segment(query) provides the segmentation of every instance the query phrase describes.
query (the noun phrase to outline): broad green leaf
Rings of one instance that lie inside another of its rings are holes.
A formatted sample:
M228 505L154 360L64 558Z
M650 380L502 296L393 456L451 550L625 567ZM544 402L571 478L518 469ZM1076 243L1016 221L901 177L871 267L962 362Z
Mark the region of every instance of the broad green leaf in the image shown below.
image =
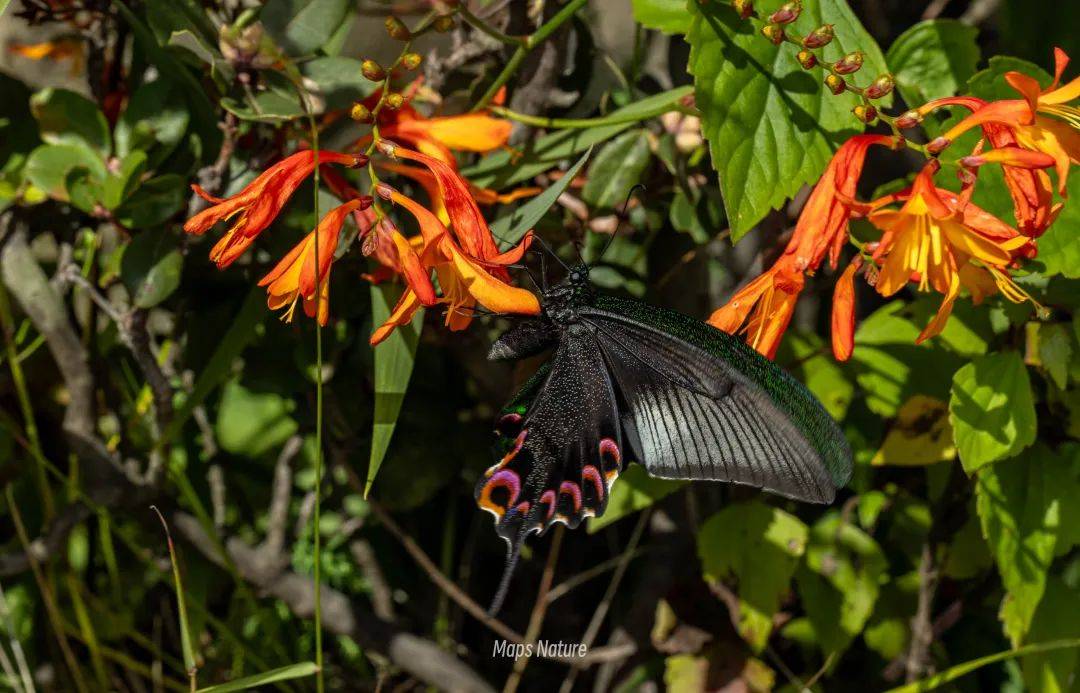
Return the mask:
M1074 340L1072 326L1064 323L1042 323L1032 322L1027 324L1027 351L1026 362L1032 365L1040 366L1059 390L1064 390L1068 384L1070 367L1074 351Z
M633 13L635 20L647 28L654 29L670 34L685 34L690 26L690 16L687 10L687 0L632 0Z
M176 246L175 240L170 234L158 231L146 231L136 236L124 249L120 266L120 276L128 290L133 304L141 308L150 308L164 301L179 286L184 258Z
M796 581L801 600L821 649L827 654L842 652L861 631L872 613L880 591L880 585L887 577L887 561L881 549L874 539L853 525L843 522L839 513L831 512L812 526L803 564L797 571Z
M533 227L556 202L558 198L569 186L591 154L591 147L558 180L538 195L521 205L511 213L495 220L490 226L492 232L505 248L515 244Z
M921 466L954 459L956 455L953 432L949 421L947 404L942 400L916 393L901 406L879 450L871 461L871 465Z
M1076 615L1080 613L1080 590L1070 586L1058 576L1050 576L1047 581L1045 591L1031 623L1028 639L1035 642L1046 642L1075 636L1077 632ZM1028 690L1041 693L1063 693L1075 689L1075 682L1069 684L1080 663L1080 647L1044 652L1024 657L1020 663Z
M650 159L650 149L647 135L642 129L625 133L607 144L599 151L588 172L588 178L582 190L582 198L596 209L611 209L621 204L640 179Z
M806 548L808 529L798 518L759 500L728 506L707 520L699 530L697 544L704 577L708 580L720 581L732 578L737 581L739 602L739 633L755 652L760 652L767 642L772 628L772 621L798 563Z
M648 507L682 487L687 482L680 480L663 479L650 476L642 465L629 464L613 484L605 512L602 516L590 518L588 522L588 531L592 533L628 515Z
M314 662L301 662L271 670L225 683L199 689L197 693L233 693L237 691L247 691L278 682L313 676L319 670Z
M964 469L970 474L987 464L1016 454L1034 442L1036 431L1036 418L1030 382L1026 368L1018 353L1010 351L990 354L976 359L957 371L953 379L949 404L950 420L954 431L956 446Z
M669 212L669 220L674 230L688 234L699 246L706 243L724 229L723 202L718 191L710 186L706 189L695 189L689 195L680 187L676 188Z
M100 185L107 176L104 161L99 154L82 143L67 143L65 144L47 144L39 146L32 151L27 161L24 174L31 183L47 193L51 198L67 202L70 198L67 188L67 177L74 169L83 169Z
M975 73L980 54L976 40L979 29L951 19L934 19L921 22L908 29L893 42L885 56L895 78L897 87L908 106L914 108L933 99L955 95Z
M142 150L136 150L122 160L119 170L106 179L103 188L102 202L107 209L114 210L127 199L140 184L140 179L147 167L147 155Z
M686 38L691 45L689 70L695 77L696 104L702 115L702 126L719 179L733 241L737 241L771 210L777 208L804 185L817 180L839 143L859 130L850 110L856 105L855 96L833 96L821 83L820 73L804 71L795 59L796 49L789 45L776 46L761 37L752 23L741 20L727 3L686 3L693 22ZM802 14L793 26L801 35L824 23L835 24L836 39L824 49L825 58L833 60L850 51L861 50L866 54L861 74L866 80L887 71L884 59L873 38L864 29L844 0L822 0L803 4ZM759 13L767 13L780 3L759 7Z
M1045 589L1047 573L1055 552L1055 546L1061 526L1062 503L1071 487L1075 485L1071 475L1070 462L1040 444L1020 456L988 466L979 471L976 483L976 507L981 523L983 535L988 543L1007 592L1000 614L1006 634L1016 647L1023 642Z
M678 102L693 92L692 87L685 86L643 98L632 104L616 110L604 117L613 124L581 129L569 129L556 131L540 137L526 145L524 151L519 153L499 152L486 156L476 165L463 169L462 174L477 186L500 189L512 184L527 180L558 165L563 160L607 140L628 129L638 122L657 116L674 109Z
M346 16L350 3L346 0L269 0L263 5L260 17L269 35L275 39L279 45L297 57L315 52L336 32Z
M375 402L370 457L364 492L365 498L369 492L388 449L412 373L420 333L423 326L423 309L417 311L411 322L394 330L386 340L374 348L374 370ZM389 316L401 293L401 289L388 283L370 287L373 325L381 325Z
M37 121L42 139L50 144L84 144L103 156L107 156L111 149L111 137L108 124L105 117L95 104L87 98L74 92L63 89L46 88L33 96L30 103L32 113Z
M231 324L217 345L207 364L197 376L194 387L177 409L168 426L156 442L155 450L165 447L180 431L196 409L225 379L230 373L234 362L258 333L259 327L266 314L265 292L261 287L252 286L239 308Z
M1025 656L1061 650L1077 650L1080 646L1080 638L1038 643L996 653L959 664L949 668L942 672L918 681L890 689L885 693L924 693L938 688L982 667L995 663Z
M820 337L813 333L801 331L789 331L778 350L776 361L779 365L792 372L821 402L832 417L841 421L845 416L854 394L854 385L833 358L829 348Z
M185 208L189 197L188 182L178 174L166 174L145 181L133 192L115 212L116 219L128 228L143 229L161 224Z
M169 81L159 79L142 86L136 90L118 121L114 132L116 155L125 158L136 149L153 150L152 167L164 160L180 141L186 131L190 118L186 104L179 90Z
M1077 202L1080 197L1080 175L1071 175L1068 180L1067 187L1069 195L1059 216L1038 240L1039 253L1036 260L1043 265L1043 275L1048 276L1060 275L1070 279L1080 279L1080 234L1076 233L1080 225L1080 206Z
M276 449L298 430L298 425L291 415L294 401L274 392L260 392L248 389L234 379L224 387L219 405L215 431L220 448L230 453L254 458Z
M252 98L245 94L242 98L225 97L221 99L221 107L243 120L270 123L279 123L289 121L305 115L304 107L294 86L283 74L264 70L263 74L266 89L261 91Z

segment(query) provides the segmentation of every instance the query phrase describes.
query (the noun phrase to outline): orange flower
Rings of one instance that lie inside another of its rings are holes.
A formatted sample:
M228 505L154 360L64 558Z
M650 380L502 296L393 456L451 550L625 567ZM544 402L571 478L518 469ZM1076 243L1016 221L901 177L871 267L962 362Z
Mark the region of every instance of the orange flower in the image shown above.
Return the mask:
M854 348L855 302L854 277L863 264L860 256L856 256L843 273L834 288L833 303L831 317L831 327L832 347L835 359L839 361L849 360Z
M871 145L895 146L895 139L889 135L855 135L845 142L836 152L808 200L799 218L793 235L785 251L785 255L792 255L797 271L816 270L828 251L831 266L836 267L840 253L847 238L848 226L852 212L850 204L853 200L867 151Z
M780 340L790 321L799 295L804 287L804 275L795 266L794 255L785 254L767 271L738 291L727 304L715 311L707 322L720 330L733 334L745 323L744 332L750 345L768 358L773 359Z
M1034 78L1017 72L1006 72L1005 79L1024 98L997 101L981 106L939 138L943 147L971 128L989 123L1007 126L1019 144L1025 148L1046 153L1054 159L1058 178L1058 193L1064 197L1070 164L1080 162L1080 108L1069 103L1080 98L1080 77L1059 86L1062 77L1069 60L1067 54L1059 48L1055 48L1055 74L1053 83L1044 91Z
M316 230L311 232L298 244L259 282L259 286L267 286L268 306L271 310L286 308L283 318L286 322L291 322L297 301L302 299L305 313L310 317L317 317L320 325L325 325L328 319L329 287L328 274L337 249L342 226L347 215L356 210L365 209L371 206L373 198L366 196L346 202L327 213L319 223ZM315 257L316 236L318 240L318 258Z
M224 199L211 196L196 184L192 185L193 190L213 205L187 221L184 226L186 232L199 235L203 234L218 222L238 217L211 250L210 259L221 268L225 268L242 255L260 233L270 225L298 187L315 169L315 157L312 151L305 150L293 154L267 169L236 194ZM364 164L364 157L329 151L319 151L318 163L336 163L356 166Z
M9 52L19 55L28 59L38 61L46 59L56 61L71 60L71 75L77 75L82 72L84 64L84 52L83 41L77 37L69 36L38 43L26 44L17 42L10 44L8 48Z
M445 324L452 330L462 330L471 322L471 311L478 303L497 313L536 314L540 312L539 302L531 292L511 286L495 275L506 274L505 266L519 261L531 242L531 233L517 246L506 253L477 256L461 248L445 225L430 211L384 183L377 185L379 195L402 206L416 218L421 230L422 248L418 255L426 268L435 270L443 296L440 301L449 305ZM385 339L394 328L408 323L421 304L421 299L412 281L406 276L409 286L385 323L376 330L370 341L374 345Z
M977 270L987 271L994 282L1011 301L1029 298L1011 280L1006 268L1031 244L1031 240L983 210L935 186L933 176L938 169L937 163L933 161L926 165L916 178L911 189L897 196L907 199L899 210L877 209L869 214L869 221L884 232L872 258L881 265L875 287L882 296L891 296L912 281L917 282L919 291L934 290L945 296L937 315L918 337L917 344L937 334L943 329L961 287L966 284L972 292L985 290L985 286L973 284L977 272L959 272L970 264Z

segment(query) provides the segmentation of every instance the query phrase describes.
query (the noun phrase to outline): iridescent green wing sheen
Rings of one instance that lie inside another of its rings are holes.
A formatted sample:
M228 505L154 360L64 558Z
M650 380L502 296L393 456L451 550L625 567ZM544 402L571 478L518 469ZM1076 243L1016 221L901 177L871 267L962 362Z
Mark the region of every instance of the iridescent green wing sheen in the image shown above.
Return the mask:
M851 475L851 452L843 433L815 397L798 381L737 339L688 316L629 299L599 296L591 306L580 310L583 321L595 330L619 396L628 454L641 461L654 476L724 480L754 485L795 499L829 503Z

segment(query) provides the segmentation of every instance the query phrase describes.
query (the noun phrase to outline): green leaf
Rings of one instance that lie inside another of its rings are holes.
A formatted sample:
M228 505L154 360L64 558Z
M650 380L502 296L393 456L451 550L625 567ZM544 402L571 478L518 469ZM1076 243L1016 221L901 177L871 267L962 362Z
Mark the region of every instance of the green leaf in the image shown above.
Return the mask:
M269 35L292 55L297 57L315 52L328 41L344 20L350 4L347 0L268 0L263 6L260 17Z
M53 144L75 143L84 144L103 156L107 156L111 149L111 138L108 124L105 117L95 104L87 98L74 92L63 89L47 88L35 94L31 99L31 110L38 123L41 136L45 142Z
M103 188L103 196L101 200L107 209L114 210L127 199L140 184L140 179L147 166L147 155L142 150L137 150L124 158L118 171L106 179Z
M711 187L707 189L693 189L689 197L681 187L676 188L669 212L669 220L673 228L680 232L686 233L699 245L705 244L724 228L723 202L718 191Z
M650 506L683 486L686 481L665 479L650 476L642 465L630 464L620 475L611 488L611 492L605 512L602 516L590 518L588 522L588 531L592 533L626 516Z
M1059 650L1075 650L1080 647L1080 638L1039 643L1011 650L1007 650L956 665L940 673L918 681L890 689L885 693L924 693L956 680L969 673L990 664L1019 657Z
M185 208L188 200L188 182L178 174L167 174L146 180L114 213L120 223L130 228L143 229L161 224Z
M721 190L734 241L738 240L763 217L821 174L839 143L856 132L857 123L850 112L856 97L834 96L820 83L820 76L803 70L795 59L796 49L789 45L776 46L761 37L751 23L741 20L727 3L687 3L693 19L687 38L691 45L689 70L695 77L696 104L702 115L702 129L710 148L714 168L719 172ZM861 74L876 75L886 71L885 61L873 38L865 31L844 0L825 0L805 4L795 27L802 35L823 23L834 23L836 38L823 52L831 61L850 51L860 49L866 54Z
M1080 197L1080 175L1073 175L1068 178L1067 187L1069 195L1059 216L1038 240L1038 254L1036 261L1043 265L1043 275L1048 276L1060 275L1070 279L1080 279L1080 234L1076 233L1080 225L1080 205L1076 202Z
M150 308L162 302L175 291L179 284L183 265L183 256L177 248L174 239L168 233L156 231L147 231L136 236L123 250L120 269L120 276L128 290L134 305L141 308Z
M524 151L517 153L499 152L486 156L477 164L462 170L462 174L477 186L500 189L509 185L529 179L557 165L563 160L609 139L633 126L638 122L672 110L680 100L692 93L692 87L685 86L643 98L632 104L616 110L605 117L614 123L585 129L569 129L557 131L540 137L526 145Z
M215 431L220 447L230 453L254 458L276 449L298 430L298 425L291 415L293 401L273 392L256 392L245 387L234 379L224 387L220 401Z
M1073 485L1069 462L1040 444L1019 457L988 466L979 471L976 484L976 509L981 522L982 532L989 546L1007 592L1000 614L1005 632L1014 646L1018 646L1025 638L1044 591L1048 569L1054 557L1056 541L1061 527L1062 502Z
M186 602L184 585L177 555L168 526L164 518L155 506L151 506L152 510L157 514L165 531L174 584L174 589L177 599L177 608L183 659L186 672L192 677L197 670L199 659L190 628Z
M1048 642L1077 635L1076 615L1080 613L1080 591L1066 584L1059 576L1049 576L1044 593L1031 623L1028 638L1036 642ZM1080 647L1039 653L1022 658L1021 664L1024 678L1029 691L1056 693L1072 690L1070 682L1080 663Z
M67 187L67 176L76 169L84 169L99 186L106 178L106 168L101 156L81 142L62 144L47 144L39 146L32 151L27 161L24 174L31 183L44 191L52 198L62 201L68 201L70 197Z
M180 141L186 131L190 118L187 108L179 89L169 81L159 79L139 87L132 96L114 131L116 155L125 158L136 149L153 150L152 168L165 159Z
M803 564L796 573L796 581L801 600L822 651L829 654L842 652L861 631L872 613L879 595L880 585L887 577L887 561L879 545L868 535L853 525L843 522L839 513L831 512L816 523L811 530Z
M990 354L976 359L957 371L953 379L949 403L950 419L958 452L965 471L969 474L994 461L1013 456L1034 442L1036 431L1036 418L1030 382L1026 368L1018 353L1010 351Z
M423 309L416 311L410 323L397 328L380 344L374 347L374 373L375 395L374 416L369 464L364 492L366 498L387 452L397 421L413 369L419 338L423 325ZM401 289L389 283L370 287L373 325L381 325L389 316L401 293Z
M361 71L361 61L352 57L319 57L302 65L302 71L305 77L315 83L314 93L324 100L326 109L346 108L354 101L364 98L374 91L377 84L365 78Z
M687 11L687 0L632 0L633 15L636 20L645 27L670 34L685 34L690 26L690 16Z
M934 19L920 22L908 29L893 42L885 57L896 81L897 89L909 107L917 107L930 100L957 94L975 73L981 53L976 42L979 29L952 19Z
M772 628L772 621L807 543L808 529L798 518L758 500L726 507L703 524L698 534L697 546L704 577L716 581L731 579L737 580L739 603L739 633L755 652L760 652L767 642Z
M242 120L269 123L289 122L306 114L295 88L283 74L264 70L263 75L266 89L257 93L252 99L246 93L241 100L230 96L221 98L221 106L228 111Z
M1067 387L1069 376L1069 370L1074 350L1073 345L1072 326L1064 323L1029 323L1029 327L1034 327L1035 343L1037 347L1038 364L1044 369L1058 389L1063 390Z
M244 691L251 690L274 683L312 676L319 670L314 662L300 662L225 683L199 689L197 693L233 693L237 691Z
M611 209L622 203L631 190L639 181L650 159L649 139L643 130L636 131L625 133L603 147L590 167L588 178L582 190L582 198L596 209Z
M511 213L495 220L490 226L492 232L501 242L504 248L517 243L544 215L556 202L557 198L567 189L590 156L592 149L590 148L559 179L540 194L521 205Z
M837 420L843 420L854 395L854 386L842 369L832 357L831 351L822 338L812 332L790 330L781 344L776 357L776 362L797 377L821 402L832 417Z

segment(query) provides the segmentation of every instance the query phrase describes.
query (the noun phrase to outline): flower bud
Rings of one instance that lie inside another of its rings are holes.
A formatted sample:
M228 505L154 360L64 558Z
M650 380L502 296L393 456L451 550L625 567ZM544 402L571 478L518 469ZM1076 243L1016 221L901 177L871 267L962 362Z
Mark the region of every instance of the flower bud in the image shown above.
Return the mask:
M803 39L802 44L805 48L813 49L820 48L830 43L834 37L834 25L830 24L825 24L818 27L812 31Z
M399 93L389 93L384 98L385 105L392 110L396 110L402 106L404 102L404 97Z
M923 117L918 110L911 109L899 115L893 123L900 129L908 129L917 126L923 121Z
M385 25L388 35L395 40L405 41L411 39L411 33L402 21L395 16L391 15L385 21Z
M439 33L445 33L451 30L454 25L454 18L450 15L441 15L433 21L432 26L435 31Z
M877 118L877 111L875 107L871 105L864 105L860 104L852 109L852 112L857 119L862 122L868 124L873 123Z
M368 107L362 103L356 101L350 109L349 117L355 121L362 123L371 123L374 119Z
M741 19L747 19L755 14L752 0L732 0L732 6Z
M384 139L379 139L376 143L376 148L383 154L391 158L396 158L396 144L390 140Z
M832 94L838 95L844 92L846 88L846 82L841 78L832 74L827 74L824 80L825 85L828 87Z
M375 192L382 198L389 201L396 190L388 184L380 181L375 187Z
M369 59L365 59L361 65L361 71L365 78L372 81L381 81L385 78L386 74L382 67L375 61L370 59Z
M762 27L761 31L762 35L769 39L774 45L779 45L784 41L785 35L783 28L778 25L773 24L769 24Z
M356 199L358 199L360 203L359 210L361 211L369 209L374 203L374 198L369 195L363 195Z
M796 1L794 2L787 2L769 16L768 21L775 24L788 24L794 22L798 17L801 11L801 2Z
M809 70L816 66L818 63L817 57L810 51L805 49L799 51L796 56L797 59L803 69Z
M871 84L866 87L864 92L867 97L871 99L879 99L891 93L895 85L894 78L889 74L882 74L874 80Z
M369 157L362 153L354 155L354 159L353 163L348 167L352 168L360 168L366 165L369 161ZM363 208L366 209L369 205L368 205Z
M864 57L862 51L854 51L844 56L834 64L833 68L839 74L844 75L853 73L859 70L863 63Z
M926 147L928 153L935 156L941 152L951 144L951 140L939 136L927 144Z
M410 52L402 56L401 63L407 70L414 70L422 63L422 56L414 52Z

